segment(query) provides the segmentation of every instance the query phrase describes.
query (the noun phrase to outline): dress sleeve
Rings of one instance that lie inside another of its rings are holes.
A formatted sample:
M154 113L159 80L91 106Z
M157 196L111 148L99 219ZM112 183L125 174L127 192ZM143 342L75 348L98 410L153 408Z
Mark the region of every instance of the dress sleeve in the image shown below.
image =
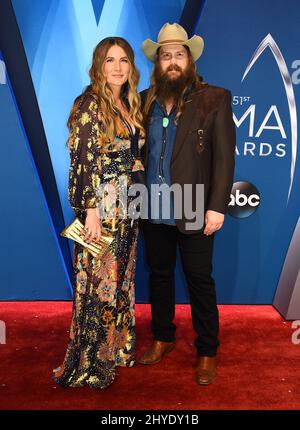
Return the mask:
M69 137L70 149L70 165L69 174L68 197L70 203L73 209L84 210L90 208L96 208L98 203L97 189L100 185L101 164L98 158L100 156L98 142L99 132L98 109L96 99L90 95L86 95L76 115L75 123Z

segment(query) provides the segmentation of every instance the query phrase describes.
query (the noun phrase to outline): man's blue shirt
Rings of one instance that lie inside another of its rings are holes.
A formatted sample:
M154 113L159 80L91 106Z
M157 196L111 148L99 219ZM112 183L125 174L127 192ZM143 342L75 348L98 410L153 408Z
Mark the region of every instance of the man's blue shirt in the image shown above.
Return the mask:
M176 225L174 217L174 202L173 195L171 192L170 205L170 215L163 219L163 204L161 196L161 192L151 193L151 185L156 184L160 185L165 184L171 186L170 166L172 153L175 140L176 132L177 127L174 122L176 114L176 108L172 109L169 115L156 99L150 117L148 128L148 149L147 182L149 201L149 220L156 223L163 223L171 225ZM158 213L158 218L154 219L154 213Z

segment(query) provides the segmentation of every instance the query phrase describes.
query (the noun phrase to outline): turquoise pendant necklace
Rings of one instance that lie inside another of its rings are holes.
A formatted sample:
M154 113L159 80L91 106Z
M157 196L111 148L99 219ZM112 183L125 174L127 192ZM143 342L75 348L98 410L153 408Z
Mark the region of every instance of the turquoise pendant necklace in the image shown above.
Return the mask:
M167 127L169 123L169 120L166 116L165 118L164 116L163 120L162 124L163 122L163 127L166 128Z

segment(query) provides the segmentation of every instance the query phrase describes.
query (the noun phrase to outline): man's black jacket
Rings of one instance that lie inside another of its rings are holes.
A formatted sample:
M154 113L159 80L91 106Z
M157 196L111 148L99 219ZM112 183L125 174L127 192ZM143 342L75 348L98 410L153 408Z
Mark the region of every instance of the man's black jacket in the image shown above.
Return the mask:
M231 100L231 92L223 88L202 83L202 88L191 93L186 101L183 112L179 119L176 134L172 155L170 169L172 184L180 184L183 189L184 184L192 184L193 195L192 200L193 209L195 209L196 194L196 184L204 184L204 209L215 211L226 214L233 182L235 145L236 143L235 126L232 115ZM184 217L176 220L176 224L180 231L187 233L192 233L196 231L186 229L186 223L192 221ZM147 171L148 153L149 149L147 138L143 149L145 167ZM140 93L143 109L148 90L144 90Z

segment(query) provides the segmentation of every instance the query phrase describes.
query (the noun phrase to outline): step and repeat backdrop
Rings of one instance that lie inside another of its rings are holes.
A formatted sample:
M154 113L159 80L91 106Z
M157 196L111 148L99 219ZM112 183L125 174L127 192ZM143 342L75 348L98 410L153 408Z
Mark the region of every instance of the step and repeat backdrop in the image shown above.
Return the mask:
M298 0L287 0L284 4L278 0L228 0L207 0L200 3L171 0L158 1L128 0L12 0L13 7L46 137L46 146L41 144L40 150L49 153L64 225L70 223L74 216L67 199L69 156L66 146L67 132L66 122L73 100L89 82L88 72L94 47L102 38L112 35L122 36L130 42L135 51L136 63L141 75L139 90L148 87L152 64L142 55L141 42L148 37L155 41L162 25L166 22L187 24L182 17L193 16L192 30L204 38L206 48L197 63L199 74L210 84L224 87L232 91L232 106L237 135L235 181L225 225L216 235L215 245L214 268L219 303L270 304L277 298L279 310L286 314L292 300L300 296L299 268L300 264L300 228L297 224L300 213L300 149L298 145L300 58L298 27L300 20L300 9ZM58 239L59 233L52 223L53 217L44 192L46 185L40 176L32 152L31 143L26 135L5 62L5 56L1 53L0 68L0 115L2 201L1 210L5 223L1 253L4 266L0 290L0 299L34 299L64 300L72 297L70 260L66 259ZM148 273L141 237L136 278L136 302L148 302L147 279ZM187 302L188 298L181 266L179 261L176 270L176 302ZM72 255L71 243L68 249Z

